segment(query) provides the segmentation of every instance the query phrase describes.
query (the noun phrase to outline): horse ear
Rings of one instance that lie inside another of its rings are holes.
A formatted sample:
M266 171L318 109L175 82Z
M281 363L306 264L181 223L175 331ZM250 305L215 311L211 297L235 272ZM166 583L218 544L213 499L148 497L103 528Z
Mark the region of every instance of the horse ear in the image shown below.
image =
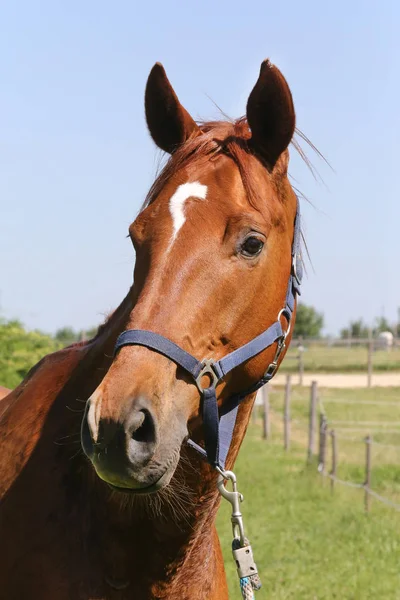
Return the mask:
M288 146L293 136L295 128L295 112L291 93L288 84L280 71L266 59L261 66L259 78L249 97L247 105L247 119L252 135L249 142L256 154L260 155L273 168L281 154Z
M145 94L145 109L147 124L151 135L155 143L163 150L169 153L173 153L181 144L200 133L200 129L190 115L180 103L168 79L164 68L160 63L156 63L153 67L148 77Z

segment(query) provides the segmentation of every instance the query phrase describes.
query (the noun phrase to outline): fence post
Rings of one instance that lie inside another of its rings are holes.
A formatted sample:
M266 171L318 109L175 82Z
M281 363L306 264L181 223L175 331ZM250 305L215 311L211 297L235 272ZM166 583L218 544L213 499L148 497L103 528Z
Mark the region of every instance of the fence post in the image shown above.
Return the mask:
M286 379L285 391L284 404L284 447L287 452L290 448L290 406L291 384L291 376L287 374Z
M313 381L311 385L310 403L309 418L309 434L308 449L307 460L309 464L312 460L312 458L314 451L314 443L315 433L316 417L317 395L317 382Z
M330 474L331 476L331 493L333 493L334 489L336 475L337 469L337 448L335 431L331 429L330 436L331 434L332 452L332 465Z
M304 347L301 343L298 349L299 354L298 355L299 376L299 386L303 386L304 365Z
M352 335L351 328L349 328L348 332L348 336L347 340L348 344L348 347L351 348L352 342Z
M371 389L372 383L373 361L373 345L372 332L370 328L369 332L368 345L368 353L367 374L367 387Z
M257 402L257 398L258 392L257 394L252 407L251 416L251 421L253 425L256 425L257 423L257 409L258 411Z
M320 415L319 440L319 461L318 469L322 476L325 472L326 447L327 425L327 419L325 415L321 413Z
M370 435L365 438L366 448L366 475L364 487L365 492L364 499L364 504L366 513L368 513L370 509L370 497L369 493L371 481L371 456L372 438Z
M263 439L269 439L270 435L270 427L269 404L269 390L268 383L261 388L263 400Z

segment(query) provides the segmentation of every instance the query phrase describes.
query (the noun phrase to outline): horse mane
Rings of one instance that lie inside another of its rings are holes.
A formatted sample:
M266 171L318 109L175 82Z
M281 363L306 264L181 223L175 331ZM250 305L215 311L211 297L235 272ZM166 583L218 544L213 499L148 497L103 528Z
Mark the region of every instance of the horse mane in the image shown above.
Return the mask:
M242 117L236 120L198 122L202 134L193 136L175 150L152 185L146 197L141 210L150 205L155 199L169 180L181 169L191 164L208 160L223 154L233 159L239 170L247 197L252 207L258 210L264 205L262 191L255 185L254 168L254 163L252 159L255 155L248 141L252 135L248 125L246 117Z

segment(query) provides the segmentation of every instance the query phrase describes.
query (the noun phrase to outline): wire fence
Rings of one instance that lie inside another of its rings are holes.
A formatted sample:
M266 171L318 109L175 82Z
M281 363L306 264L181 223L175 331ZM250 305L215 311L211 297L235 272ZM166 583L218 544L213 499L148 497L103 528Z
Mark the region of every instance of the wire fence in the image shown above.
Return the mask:
M263 439L271 439L271 425L282 435L285 450L290 451L292 442L306 448L307 463L317 466L317 473L329 480L332 493L337 485L362 490L365 512L371 511L371 498L395 510L400 512L400 502L396 501L400 494L400 444L376 440L373 435L394 434L400 439L400 421L378 420L366 420L360 421L329 418L328 404L349 404L346 400L330 399L324 403L318 391L317 383L313 382L310 388L308 418L293 418L291 414L292 389L291 376L287 375L283 399L283 407L279 412L271 404L271 394L267 385L259 393L257 404L262 406ZM395 406L400 409L400 402L386 401L354 401L350 403L368 406ZM391 487L396 499L388 497L385 493L381 493L381 486L384 492ZM254 420L257 414L254 410Z
M298 338L293 340L283 362L280 372L298 374L297 382L302 386L305 381L304 375L317 373L322 374L330 373L339 375L348 374L365 374L363 379L365 387L371 387L377 373L399 375L400 355L400 338L394 338L390 339L370 336L366 338L326 338L316 339L308 338L304 339Z

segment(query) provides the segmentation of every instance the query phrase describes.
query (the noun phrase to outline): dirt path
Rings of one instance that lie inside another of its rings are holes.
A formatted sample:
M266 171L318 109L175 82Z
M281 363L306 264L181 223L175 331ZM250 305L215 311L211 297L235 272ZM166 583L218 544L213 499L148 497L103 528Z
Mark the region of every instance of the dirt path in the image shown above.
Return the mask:
M363 388L367 387L367 374L335 374L306 373L303 377L303 385L307 387L313 381L317 381L320 387L335 388ZM372 387L400 387L400 372L392 372L390 373L377 373L372 375ZM284 385L286 378L286 374L277 374L272 383L276 385ZM293 384L297 384L299 379L297 374L292 374L292 380Z

